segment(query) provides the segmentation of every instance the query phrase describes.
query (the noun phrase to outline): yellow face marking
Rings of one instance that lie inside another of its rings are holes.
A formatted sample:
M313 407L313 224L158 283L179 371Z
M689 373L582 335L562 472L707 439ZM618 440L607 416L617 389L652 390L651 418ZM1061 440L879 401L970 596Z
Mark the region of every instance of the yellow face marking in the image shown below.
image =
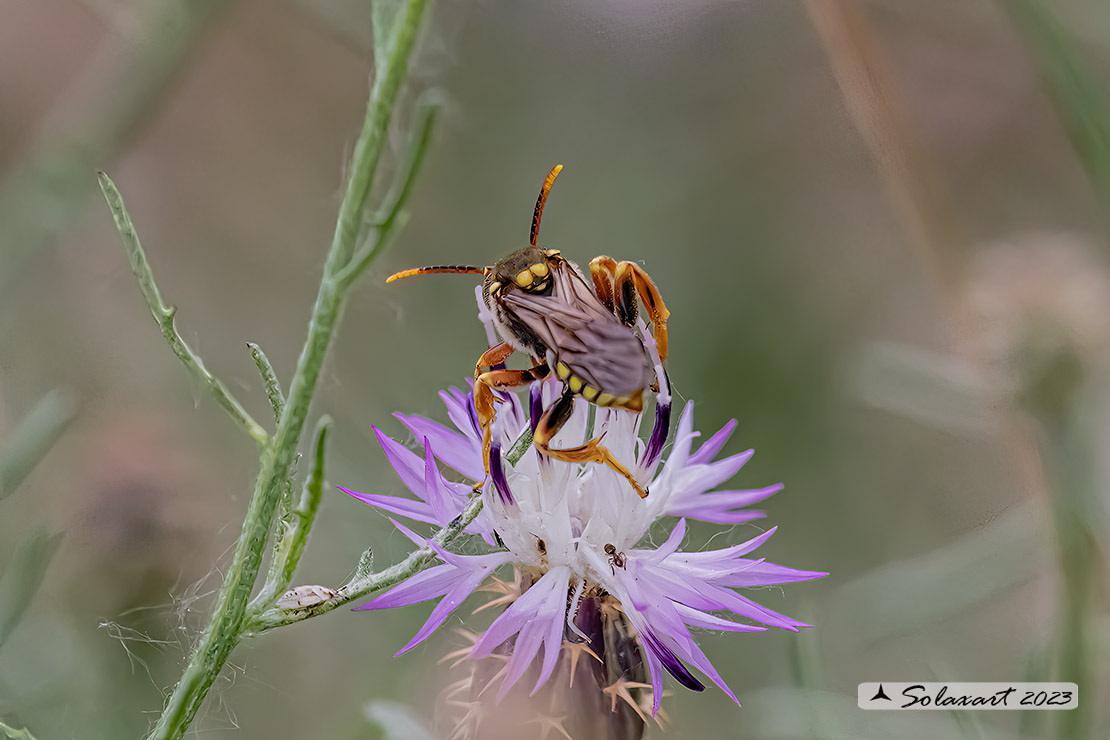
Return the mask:
M601 393L596 400L596 404L600 406L608 406L616 399L613 395L606 393Z
M573 392L577 393L581 391L583 387L583 383L581 379L575 376L571 376L567 381L567 384Z
M522 287L528 287L533 281L533 275L531 271L526 269L519 272L515 278L515 282Z
M535 276L542 278L549 274L549 269L546 263L536 263L531 265L529 269Z
M561 250L546 250L545 253L546 256L551 257L557 256L561 254Z
M559 362L556 367L556 371L560 378L564 379L568 378L571 374L569 367L563 362Z
M593 401L597 396L599 392L598 389L592 387L587 385L588 386L584 386L581 392L584 398L589 401Z
M495 294L501 289L502 285L500 281L494 281L489 287L489 293Z

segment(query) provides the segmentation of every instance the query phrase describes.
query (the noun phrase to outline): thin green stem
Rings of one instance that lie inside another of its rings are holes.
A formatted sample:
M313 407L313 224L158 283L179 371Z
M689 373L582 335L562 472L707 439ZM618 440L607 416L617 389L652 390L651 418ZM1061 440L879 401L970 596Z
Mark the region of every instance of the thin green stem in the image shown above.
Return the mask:
M248 342L247 345L263 380L265 391L275 417L275 422L280 422L285 403L285 399L278 379L269 360L257 344Z
M533 440L533 432L529 426L524 431L511 447L506 454L506 458L509 460L511 465L515 466L519 460L531 445Z
M254 617L248 627L249 631L260 632L292 624L327 613L345 604L363 597L375 591L391 587L425 569L436 561L435 550L429 546L414 551L405 560L379 572L371 573L360 564L351 580L336 590L331 598L307 607L293 609L281 608L270 608ZM445 548L457 539L482 510L481 496L475 492L461 513L430 539L437 547ZM515 466L531 444L533 436L531 429L527 427L507 453L506 458L510 465ZM363 561L369 560L369 551L363 555Z
M1058 112L1066 127L1073 146L1102 197L1104 206L1110 209L1110 101L1106 96L1106 88L1077 52L1077 43L1070 39L1051 9L1051 4L1038 0L1006 0L1000 4L1008 13L1027 44Z
M261 564L262 555L290 469L327 350L342 310L347 287L335 278L350 261L358 239L362 216L385 142L387 130L415 43L426 0L408 0L401 11L387 63L378 68L362 130L353 152L350 175L304 345L291 382L287 402L272 442L263 452L260 471L234 555L218 595L209 623L194 648L180 680L148 739L180 738L188 727L231 652L241 639L250 595Z
M332 420L325 415L317 424L313 449L313 462L311 471L304 484L298 504L292 511L288 522L281 521L273 549L268 577L262 589L252 602L249 609L252 613L261 611L270 606L276 598L287 590L298 565L322 499L324 480L324 463L327 433Z
M298 609L270 608L258 615L248 626L248 630L257 633L292 624L327 613L343 605L379 590L391 587L423 570L435 562L437 557L433 547L425 546L413 552L402 561L381 571L362 576L358 574L347 583L337 589L331 598L308 607ZM458 538L480 512L483 506L481 496L474 494L460 514L432 537L431 541L438 547L446 547Z
M269 435L250 415L223 383L209 372L200 357L194 352L176 330L174 323L176 308L168 307L163 300L142 246L118 189L106 173L100 172L98 176L101 189L110 208L127 252L132 271L139 285L140 290L171 349L188 371L204 383L219 403L229 414L260 446L265 447L269 444Z
M418 100L413 132L400 167L394 179L394 183L384 200L384 204L375 218L374 233L368 240L366 245L353 256L349 263L338 276L341 283L348 285L358 278L379 254L389 245L396 234L404 226L404 211L431 141L438 112L439 105L434 92L426 93Z

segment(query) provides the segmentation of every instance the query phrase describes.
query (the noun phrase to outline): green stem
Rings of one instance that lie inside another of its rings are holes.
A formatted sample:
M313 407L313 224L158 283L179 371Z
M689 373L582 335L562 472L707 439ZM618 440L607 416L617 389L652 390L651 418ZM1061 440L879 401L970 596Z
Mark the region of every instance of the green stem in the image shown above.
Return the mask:
M363 597L375 591L391 587L423 570L436 561L436 553L429 545L415 551L402 561L384 570L363 576L357 575L335 591L335 595L324 601L299 609L270 608L258 615L248 626L248 630L257 633L292 624L333 611L338 607ZM483 505L480 495L474 495L460 514L431 539L438 547L446 547L458 538L480 512Z
M1004 0L1000 5L1007 11L1029 48L1047 89L1066 128L1074 149L1102 197L1105 206L1110 208L1110 104L1106 97L1104 83L1076 51L1077 46L1051 11L1052 4L1037 0Z
M435 551L430 547L424 547L413 552L403 561L377 573L365 573L363 568L358 568L354 577L335 591L334 596L311 606L297 609L270 608L254 617L248 627L248 631L259 632L292 624L327 613L342 605L363 597L374 591L391 587L412 576L431 565L436 559ZM432 537L431 541L443 549L457 539L482 510L481 495L474 494L462 512ZM515 466L530 446L533 438L531 428L526 428L507 453L506 458L510 465Z
M272 554L269 573L266 582L249 607L251 613L261 611L270 606L276 598L287 590L298 565L322 499L324 480L324 463L327 433L331 422L330 417L323 416L318 423L315 435L312 469L304 484L299 502L291 512L288 520L280 522Z
M262 559L262 553L289 473L326 352L342 310L346 289L336 276L348 264L356 246L363 213L380 156L385 145L387 129L415 42L426 0L406 0L387 62L376 76L362 131L355 147L348 182L305 341L291 384L286 405L271 444L264 450L259 473L233 559L219 593L209 623L194 648L182 676L148 740L179 739L191 723L207 693L242 634L249 599Z
M242 428L264 449L269 443L269 435L250 415L223 383L210 373L199 356L193 351L176 330L174 322L177 309L168 306L164 303L139 238L117 187L107 174L100 172L98 176L100 185L126 249L132 271L139 285L140 290L172 351L189 371L206 385L217 401Z

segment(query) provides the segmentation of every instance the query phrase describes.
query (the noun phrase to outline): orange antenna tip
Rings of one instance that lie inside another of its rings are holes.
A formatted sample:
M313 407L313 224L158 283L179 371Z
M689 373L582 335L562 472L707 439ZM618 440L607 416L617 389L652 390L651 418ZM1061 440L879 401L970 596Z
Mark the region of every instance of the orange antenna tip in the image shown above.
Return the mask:
M466 274L485 274L487 268L478 266L466 265L439 265L437 266L429 266L409 269L395 273L388 277L385 282L389 283L399 279L418 275L443 273Z
M563 168L563 165L559 164L552 168L545 179L536 203L530 234L530 242L532 246L537 245L540 222L545 204L551 188L556 178Z

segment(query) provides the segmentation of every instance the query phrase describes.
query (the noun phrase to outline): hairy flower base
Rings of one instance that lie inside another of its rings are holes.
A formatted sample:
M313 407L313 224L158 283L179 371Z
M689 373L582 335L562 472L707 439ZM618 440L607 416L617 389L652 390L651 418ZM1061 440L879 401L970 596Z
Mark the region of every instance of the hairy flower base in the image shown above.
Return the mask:
M564 737L579 740L639 740L645 731L653 701L638 643L617 601L609 595L598 593L583 596L574 623L587 639L566 628L554 672L538 691L529 692L528 688L538 676L539 667L534 665L526 670L525 680L508 689L503 702L495 701L505 682L516 640L506 641L485 658L475 659L470 656L480 636L464 632L470 643L442 659L465 674L446 689L442 725L451 728L450 740L484 740ZM519 572L515 584L496 580L489 589L502 595L475 610L515 601L530 581L529 575ZM655 720L662 724L663 714L661 709Z
M587 403L579 399L570 419L552 442L553 447L572 447L602 433L608 447L651 492L642 500L622 477L603 465L556 462L529 450L512 468L505 462L503 483L513 493L506 497L487 482L482 488L484 511L465 531L483 538L492 550L478 555L440 549L396 520L392 522L418 546L432 546L442 563L414 575L359 609L391 608L439 599L429 618L398 656L426 639L499 568L512 564L522 576L520 594L500 601L507 606L468 651L474 659L502 656L495 698L504 697L522 678L535 694L556 672L569 641L595 646L599 629L603 636L605 676L593 684L607 690L616 683L650 685L651 714L658 712L664 670L690 690L704 688L691 667L736 698L694 639L691 629L739 632L760 631L772 627L795 631L805 624L756 604L737 590L816 578L826 574L793 569L745 557L770 537L773 529L735 546L692 553L680 549L686 534L685 518L732 525L763 516L745 508L780 490L782 486L722 491L711 490L734 476L751 456L751 451L714 461L736 424L732 422L693 451L692 403L684 408L666 462L644 455L645 443L637 436L640 414L599 408L591 431ZM481 438L470 394L453 389L441 394L455 430L421 417L397 415L425 446L422 457L376 429L387 457L415 498L344 491L390 514L443 527L462 510L473 484L449 481L440 471L437 460L476 482L484 476ZM529 415L514 395L504 394L493 429L495 449L508 449L529 424ZM680 517L659 547L638 547L660 517ZM556 382L537 383L529 411L546 406L560 390ZM594 612L627 635L627 644L609 649L607 628L596 628ZM628 690L635 703L647 693Z

